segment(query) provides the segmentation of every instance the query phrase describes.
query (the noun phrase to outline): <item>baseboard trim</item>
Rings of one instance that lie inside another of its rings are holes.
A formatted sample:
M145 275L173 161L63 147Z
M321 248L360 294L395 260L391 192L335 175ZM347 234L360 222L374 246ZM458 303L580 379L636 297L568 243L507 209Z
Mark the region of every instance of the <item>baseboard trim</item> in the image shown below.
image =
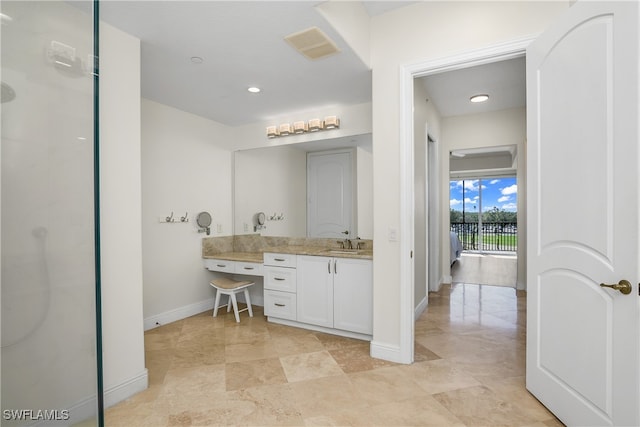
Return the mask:
M213 310L214 298L209 298L209 299L197 302L161 313L144 319L144 329L145 331L192 316L203 312L207 310Z
M417 320L426 309L428 304L428 298L429 297L425 296L416 307L414 311L414 320Z
M407 363L402 358L401 352L399 346L391 345L372 341L370 347L370 353L371 357L385 360L397 363Z
M209 310L213 310L214 298L209 298L209 299L201 301L167 311L144 319L144 329L145 331L183 319L203 312ZM252 306L264 306L264 300L262 295L250 294ZM244 294L238 294L238 302L244 302Z
M145 368L141 373L115 386L111 387L104 392L104 403L107 408L116 404L148 388L148 370Z
M68 417L65 417L63 411L59 411L58 418L49 420L40 420L32 426L71 426L96 417L97 406L96 401L96 393L71 406L68 410ZM148 388L148 370L145 368L143 372L115 386L111 387L104 392L104 399L105 407L110 407Z

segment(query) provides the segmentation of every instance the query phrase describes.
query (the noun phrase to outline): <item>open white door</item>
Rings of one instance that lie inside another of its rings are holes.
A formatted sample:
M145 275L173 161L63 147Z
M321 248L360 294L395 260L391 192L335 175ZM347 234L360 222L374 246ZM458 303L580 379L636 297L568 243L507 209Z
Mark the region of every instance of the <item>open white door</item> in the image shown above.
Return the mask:
M527 49L528 150L527 179L528 215L527 278L528 285L527 354L527 388L566 425L640 425L640 372L639 227L639 65L639 2L579 1ZM630 281L630 294L624 294L619 290L601 287L601 283L616 284L623 279Z

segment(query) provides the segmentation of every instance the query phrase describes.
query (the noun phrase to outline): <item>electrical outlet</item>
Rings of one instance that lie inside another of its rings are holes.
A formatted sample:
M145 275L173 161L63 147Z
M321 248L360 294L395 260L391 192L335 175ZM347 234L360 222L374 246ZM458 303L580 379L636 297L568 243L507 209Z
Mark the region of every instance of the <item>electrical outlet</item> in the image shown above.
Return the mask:
M243 227L244 232L248 232L249 230L249 226L246 222L245 224L244 222Z
M217 229L217 233L220 234L222 234L223 230L223 228L222 224L216 224Z

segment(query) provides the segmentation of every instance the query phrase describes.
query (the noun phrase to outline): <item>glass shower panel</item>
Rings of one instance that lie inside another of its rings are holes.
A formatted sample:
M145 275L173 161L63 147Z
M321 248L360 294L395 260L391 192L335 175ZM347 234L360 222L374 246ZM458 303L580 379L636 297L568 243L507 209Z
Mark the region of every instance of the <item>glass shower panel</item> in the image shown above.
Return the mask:
M4 1L0 3L1 21L1 182L1 387L2 425L94 425L98 423L98 374L96 348L97 343L94 217L94 113L93 50L94 36L92 2L32 1Z

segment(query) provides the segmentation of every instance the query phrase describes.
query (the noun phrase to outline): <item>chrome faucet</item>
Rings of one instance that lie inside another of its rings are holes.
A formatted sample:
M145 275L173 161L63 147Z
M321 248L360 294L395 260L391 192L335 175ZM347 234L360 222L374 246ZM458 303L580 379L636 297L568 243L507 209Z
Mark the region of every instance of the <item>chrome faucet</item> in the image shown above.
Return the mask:
M345 240L338 240L337 243L339 243L341 245L341 249L352 249L352 245L351 241L347 238L343 239Z

